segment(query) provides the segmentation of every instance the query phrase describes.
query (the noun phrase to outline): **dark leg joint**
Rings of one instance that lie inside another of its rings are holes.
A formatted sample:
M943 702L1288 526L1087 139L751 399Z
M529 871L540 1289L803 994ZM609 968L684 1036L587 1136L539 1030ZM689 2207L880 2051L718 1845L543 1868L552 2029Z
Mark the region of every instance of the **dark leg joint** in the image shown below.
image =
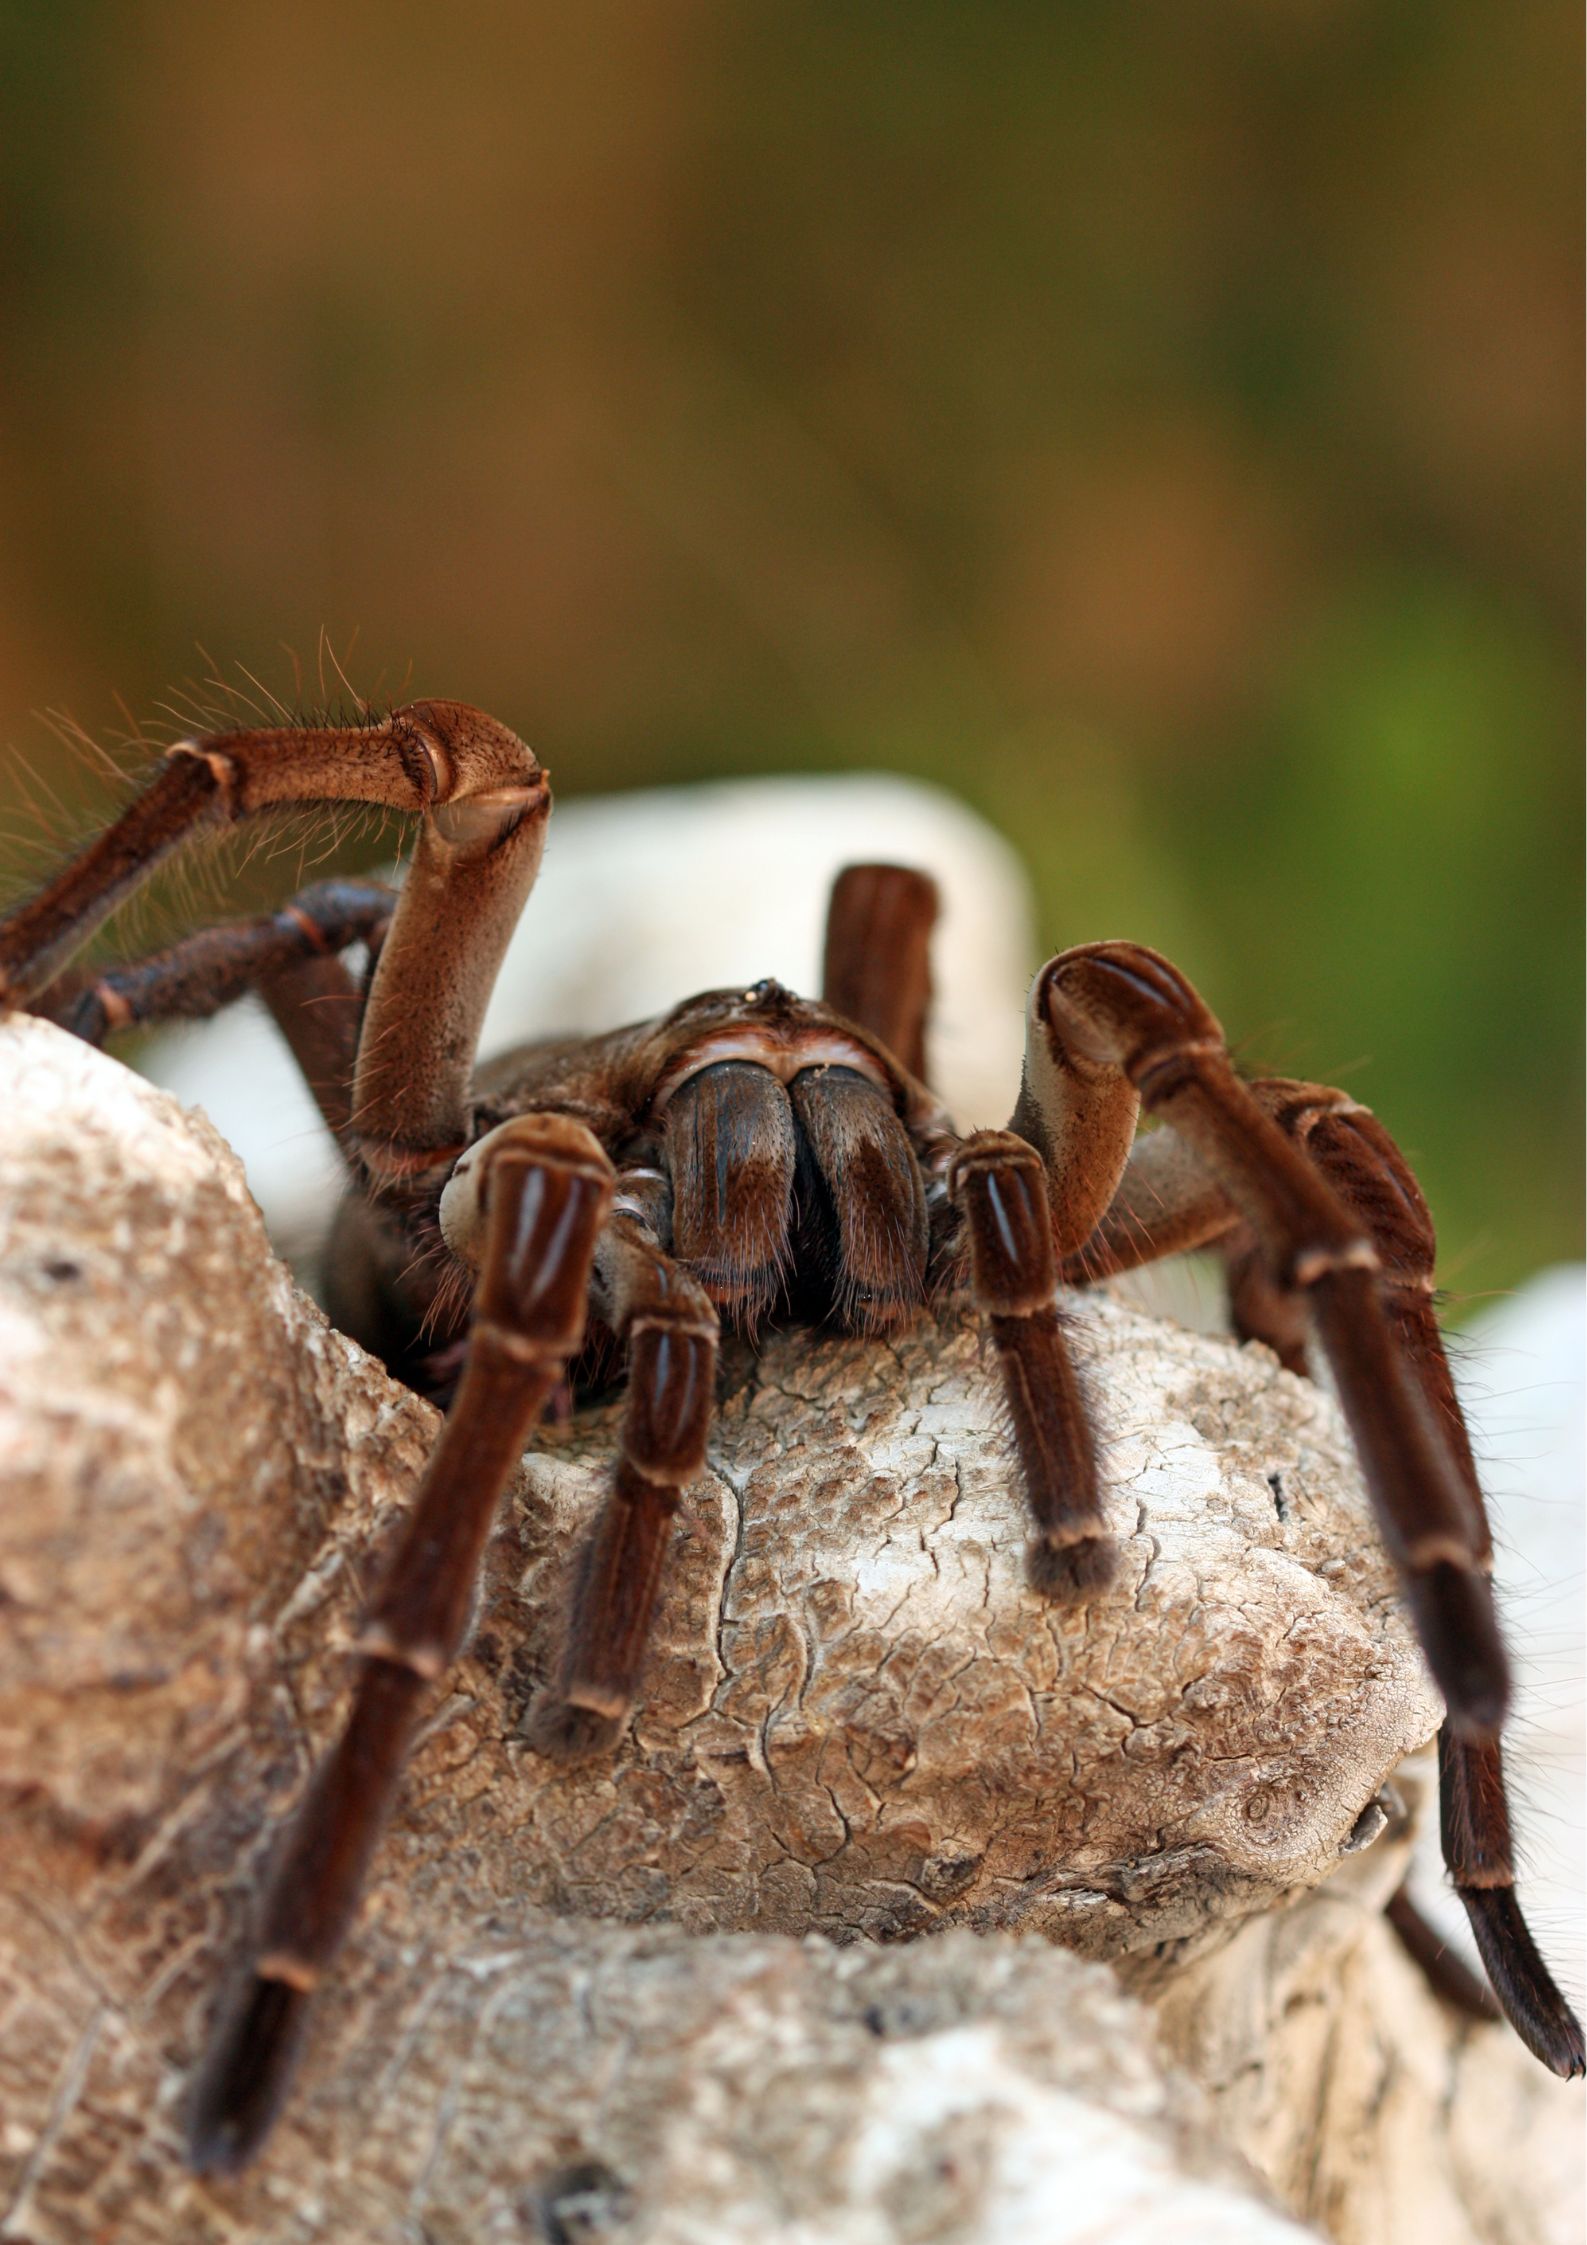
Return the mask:
M1044 1167L1038 1153L1024 1141L1008 1133L980 1133L956 1156L949 1174L949 1190L964 1216L971 1255L972 1285L978 1307L998 1318L1017 1318L1051 1305L1056 1291L1056 1264Z
M698 1476L704 1463L706 1441L714 1399L717 1339L715 1323L706 1331L694 1323L649 1312L629 1327L630 1363L628 1397L622 1440L624 1454L646 1480L681 1489Z

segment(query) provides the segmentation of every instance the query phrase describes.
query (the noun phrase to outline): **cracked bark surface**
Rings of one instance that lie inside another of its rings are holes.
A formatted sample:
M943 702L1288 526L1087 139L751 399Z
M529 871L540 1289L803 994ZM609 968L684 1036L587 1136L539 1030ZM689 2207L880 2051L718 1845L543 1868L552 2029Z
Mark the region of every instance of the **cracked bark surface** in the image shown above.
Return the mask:
M1082 1613L1055 1613L1024 1589L1022 1510L979 1337L954 1317L889 1346L794 1334L734 1357L706 1480L685 1501L640 1712L615 1755L568 1770L530 1744L571 1550L612 1458L612 1408L584 1413L529 1456L502 1516L473 1644L438 1699L288 2113L257 2170L222 2186L187 2179L176 2155L180 2093L272 1837L338 1716L358 1608L433 1437L436 1416L324 1321L273 1257L232 1155L203 1121L41 1023L0 1028L0 1441L9 1492L0 1555L0 1764L7 1832L0 1918L0 2234L23 2239L989 2237L1290 2235L1254 2184L1338 2237L1569 2238L1576 2103L1498 2031L1463 2028L1426 1996L1373 1914L1399 1875L1410 1823L1376 1804L1386 1778L1438 1719L1332 1405L1268 1358L1089 1301L1075 1309L1124 1563L1116 1586ZM1505 2187L1481 2150L1503 2138Z

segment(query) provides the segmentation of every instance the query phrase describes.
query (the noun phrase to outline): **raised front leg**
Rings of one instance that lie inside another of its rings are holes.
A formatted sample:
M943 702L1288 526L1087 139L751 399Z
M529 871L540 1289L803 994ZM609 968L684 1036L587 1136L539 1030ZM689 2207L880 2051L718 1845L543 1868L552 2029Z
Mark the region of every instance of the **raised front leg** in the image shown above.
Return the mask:
M113 825L40 892L0 920L0 1008L22 1005L47 988L82 942L153 868L190 837L276 809L342 802L381 804L422 816L422 826L366 1008L353 1094L353 1133L375 1181L399 1189L454 1161L467 1136L469 1086L478 1032L503 952L539 867L550 789L531 751L502 724L460 703L417 702L363 727L238 730L183 742L168 753L163 770Z
M244 1984L220 2023L197 2085L190 2122L190 2159L197 2169L235 2169L251 2158L276 2116L303 2036L309 2002L353 1922L371 1856L388 1816L425 1696L454 1660L467 1632L484 1551L500 1498L548 1397L582 1341L591 1262L612 1193L611 1165L584 1126L553 1115L533 1115L503 1127L475 1184L486 1219L481 1274L462 1379L398 1546L360 1632L360 1679L341 1740L322 1760L275 1869Z

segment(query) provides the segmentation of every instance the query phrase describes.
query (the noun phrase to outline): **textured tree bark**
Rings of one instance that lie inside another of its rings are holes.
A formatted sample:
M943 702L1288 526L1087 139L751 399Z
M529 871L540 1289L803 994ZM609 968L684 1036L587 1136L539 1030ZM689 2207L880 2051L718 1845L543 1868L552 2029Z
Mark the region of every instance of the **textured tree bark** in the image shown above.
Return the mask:
M6 1813L0 1924L0 2236L140 2239L1282 2238L1292 2214L1340 2239L1563 2240L1578 2233L1575 2100L1499 2030L1464 2026L1429 1997L1376 1914L1404 1866L1417 1778L1388 1782L1438 1718L1334 1408L1268 1357L1077 1300L1074 1329L1098 1415L1110 1521L1126 1553L1118 1583L1083 1612L1057 1613L1024 1588L1022 1508L980 1338L956 1317L887 1345L792 1334L735 1357L706 1477L684 1503L640 1711L616 1755L569 1770L533 1750L533 1711L555 1662L569 1556L612 1457L612 1409L591 1411L538 1444L506 1506L470 1651L437 1697L344 1968L326 1995L296 2096L257 2169L222 2185L187 2178L177 2156L182 2089L273 1837L341 1708L358 1607L435 1432L436 1416L329 1326L273 1257L233 1157L205 1122L40 1022L0 1028L0 1773Z

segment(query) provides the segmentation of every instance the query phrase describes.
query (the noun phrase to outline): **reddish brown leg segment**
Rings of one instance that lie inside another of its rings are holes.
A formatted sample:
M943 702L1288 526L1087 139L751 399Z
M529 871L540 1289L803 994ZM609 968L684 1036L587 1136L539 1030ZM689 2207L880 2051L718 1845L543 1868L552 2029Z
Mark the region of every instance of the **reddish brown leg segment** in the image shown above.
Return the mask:
M1492 1543L1480 1481L1432 1301L1436 1245L1431 1217L1411 1169L1381 1121L1343 1094L1321 1086L1272 1079L1251 1088L1369 1230L1382 1259L1384 1292L1400 1349L1450 1447L1476 1520L1479 1563L1491 1568ZM1550 2069L1568 2078L1583 2071L1583 2031L1540 1956L1516 1899L1513 1847L1499 1742L1467 1739L1448 1721L1439 1733L1440 1818L1443 1855L1502 2010L1528 2048ZM1427 1967L1432 1983L1468 2010L1475 2009L1459 1961L1428 1953L1436 1939L1407 1898L1389 1915L1407 1946Z
M249 991L289 977L385 930L396 905L396 892L378 884L331 879L300 892L278 911L196 932L170 948L139 961L116 965L93 977L63 976L35 1000L30 1009L96 1046L118 1030L163 1020L208 1018ZM342 983L358 998L345 974Z
M930 941L939 906L937 886L927 875L906 867L880 863L851 865L838 874L830 898L825 936L822 993L827 1006L878 1038L915 1078L927 1077L926 1030L931 998Z
M1008 1394L1027 1495L1036 1531L1028 1559L1032 1586L1053 1597L1081 1597L1106 1585L1118 1560L1103 1519L1093 1433L1055 1304L1056 1264L1043 1164L1034 1149L1015 1133L986 1131L968 1137L951 1160L948 1189L963 1216L969 1245L973 1299L990 1323Z
M1055 1019L1051 982L1060 961L1049 962L1034 981L1027 1007L1025 1052L1021 1092L1009 1127L1042 1154L1054 1242L1059 1258L1071 1258L1090 1240L1116 1197L1135 1139L1140 1100L1134 1085L1118 1067L1096 1061L1067 1042Z
M1512 1846L1500 1748L1497 1741L1474 1742L1457 1737L1447 1722L1439 1732L1440 1813L1443 1856L1466 1913L1487 1974L1506 2016L1527 2048L1555 2073L1570 2080L1584 2073L1583 2028L1557 1987L1536 1946L1516 1898Z
M1218 1242L1223 1257L1232 1326L1240 1340L1259 1340L1271 1349L1285 1369L1300 1377L1309 1377L1308 1343L1310 1324L1305 1295L1276 1283L1266 1256L1247 1226L1238 1224Z
M1383 1303L1377 1249L1329 1185L1232 1071L1218 1022L1176 970L1156 954L1131 944L1083 946L1054 962L1041 979L1054 1032L1080 1060L1123 1073L1200 1161L1255 1235L1276 1284L1305 1291L1334 1372L1387 1549L1397 1565L1428 1659L1458 1726L1471 1736L1491 1736L1503 1719L1509 1679L1488 1584L1483 1529L1450 1446L1403 1362Z
M314 1778L269 1885L253 1962L239 1999L223 2017L198 2083L190 2125L190 2159L198 2169L235 2169L251 2157L280 2108L311 1996L353 1922L368 1865L391 1806L424 1695L455 1658L466 1634L483 1554L501 1495L548 1396L581 1342L591 1261L611 1193L611 1167L587 1130L560 1117L536 1114L498 1132L485 1177L486 1246L464 1374L391 1565L360 1635L361 1672L347 1727Z
M662 1252L657 1234L665 1228L665 1181L642 1172L621 1179L619 1201L597 1249L595 1298L607 1322L626 1346L630 1371L615 1487L586 1546L578 1573L560 1689L563 1706L590 1718L566 1720L552 1708L536 1726L536 1743L559 1755L606 1745L629 1709L638 1687L661 1573L681 1493L701 1475L714 1403L718 1328L716 1314L702 1287Z
M1385 1915L1409 1956L1420 1968L1436 1995L1470 2017L1490 2023L1502 2021L1506 2014L1489 1986L1453 1950L1413 1901L1407 1885L1401 1885L1385 1907Z
M1111 1201L1082 1246L1064 1253L1059 1272L1066 1284L1085 1285L1172 1256L1223 1243L1239 1225L1238 1212L1189 1147L1167 1126L1136 1138Z
M107 831L40 892L0 921L0 1007L22 1005L50 984L74 951L153 867L200 830L219 830L270 809L341 802L385 805L423 817L414 855L369 996L354 1092L354 1128L375 1181L396 1188L455 1159L466 1133L470 1079L479 1028L501 957L538 868L551 794L534 756L506 727L463 704L419 701L364 727L237 730L183 743L169 753L162 772Z
M327 1126L353 1162L358 1150L352 1131L352 1091L367 990L356 981L341 958L327 955L264 976L258 991L270 1011Z

